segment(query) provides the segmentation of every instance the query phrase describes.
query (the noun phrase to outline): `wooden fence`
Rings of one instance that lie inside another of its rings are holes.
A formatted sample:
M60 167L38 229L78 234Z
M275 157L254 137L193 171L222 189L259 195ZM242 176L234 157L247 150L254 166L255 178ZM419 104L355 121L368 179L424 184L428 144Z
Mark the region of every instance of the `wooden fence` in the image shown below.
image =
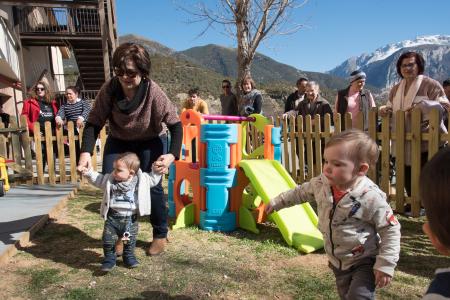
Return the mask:
M404 213L404 204L409 203L412 209L412 216L419 216L421 206L419 196L419 181L421 166L422 143L426 143L429 159L445 144L450 140L450 134L440 132L440 119L438 110L433 110L429 115L429 120L422 120L422 115L419 108L407 113L399 110L393 117L387 116L379 119L375 109L369 113L368 134L378 143L381 151L377 168L371 168L368 175L388 196L390 201L394 202L396 211ZM330 114L325 116L323 129L320 125L320 116L316 115L313 120L309 115L305 120L300 116L286 120L279 117L272 122L279 127L281 123L283 144L282 162L296 182L300 183L308 180L322 172L322 162L323 146L335 132L341 132L341 115L336 114L334 120L334 128L331 124ZM411 194L409 198L405 193L405 151L411 151ZM343 115L346 128L354 128L363 129L362 117L352 120L351 113ZM391 130L391 118L395 118L395 130ZM394 167L391 163L392 156L396 157ZM394 180L389 176L395 172ZM315 155L315 162L312 161ZM425 126L427 130L423 131Z
M395 207L398 212L403 212L405 202L411 204L413 216L418 216L420 211L420 201L418 196L419 178L421 167L421 150L422 142L427 142L428 152L428 158L432 157L443 143L447 143L450 138L449 134L439 133L439 111L432 111L427 122L428 130L423 132L423 124L420 110L416 109L409 113L397 112L395 116L396 129L392 132L390 117L378 118L376 110L370 111L369 118L368 134L379 144L381 151L378 168L371 168L368 175L389 196L389 200L395 202ZM66 131L59 127L53 134L49 121L45 125L45 134L29 136L26 126L19 127L13 121L8 129L4 129L0 125L0 154L12 161L8 165L14 173L10 177L20 182L43 184L69 183L77 183L80 179L76 171L76 149L82 130L76 135L76 129L73 122L69 122ZM320 126L320 116L316 115L313 120L309 115L304 121L301 116L287 120L279 117L273 120L274 125L282 127L282 162L296 182L301 183L321 173L322 167L322 156L323 146L335 132L341 132L341 116L336 113L334 121L335 126L331 126L331 119L329 115L325 115L324 128ZM405 149L411 149L411 183L412 189L410 198L406 196L404 191L405 183ZM104 127L99 136L100 148L95 147L92 160L94 168L102 161L104 145L106 140L106 132ZM252 144L247 145L248 152L263 143L263 135L250 126L247 133ZM352 114L348 113L344 116L346 129L352 127L362 129L362 120L358 118L352 121ZM392 154L396 155L395 172L395 185L390 177L392 171L391 158ZM42 145L46 144L47 166L43 165ZM34 123L34 132L40 132L39 123ZM406 131L408 118L411 124L411 129ZM26 120L22 117L21 124L26 124ZM31 173L32 177L26 175Z
M76 148L79 144L83 129L77 130L74 122L68 122L66 128L63 127L57 128L52 132L51 126L50 122L46 122L43 135L38 134L30 135L28 131L27 124L25 117L21 116L21 127L13 119L8 129L2 129L2 124L0 124L0 133L3 132L0 136L0 156L6 157L12 184L16 183L38 184L77 183L80 179L76 169ZM95 146L92 158L93 167L97 170L97 162L102 161L103 150L106 139L106 132L104 127L99 136L100 145L99 150ZM40 124L37 121L34 125L33 131L37 133L41 132ZM44 166L43 146L45 146L47 162Z

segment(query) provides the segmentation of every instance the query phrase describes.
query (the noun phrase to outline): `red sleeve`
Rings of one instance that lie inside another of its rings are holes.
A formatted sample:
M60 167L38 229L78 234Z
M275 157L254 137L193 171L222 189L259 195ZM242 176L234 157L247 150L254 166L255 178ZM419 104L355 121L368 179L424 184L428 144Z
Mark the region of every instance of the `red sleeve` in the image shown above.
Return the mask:
M54 100L53 99L51 103L53 111L55 116L57 115L58 109L57 102Z
M26 117L28 129L29 129L29 132L33 134L33 124L30 119L30 100L28 99L26 100L25 100L23 105L21 115L23 115Z

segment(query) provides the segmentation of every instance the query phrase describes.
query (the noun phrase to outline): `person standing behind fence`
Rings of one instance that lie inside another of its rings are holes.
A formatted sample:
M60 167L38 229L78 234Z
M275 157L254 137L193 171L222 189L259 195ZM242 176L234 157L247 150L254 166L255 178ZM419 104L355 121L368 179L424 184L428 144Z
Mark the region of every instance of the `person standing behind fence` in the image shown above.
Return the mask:
M301 101L305 99L306 84L308 83L308 79L304 77L302 77L298 79L296 83L297 89L294 93L290 94L287 99L285 104L284 115L282 116L292 116L296 117L298 114L298 106Z
M209 114L209 110L206 101L205 101L198 96L200 96L199 89L197 88L193 88L188 91L188 97L184 102L182 108L182 112L188 109L193 109L193 110L202 114Z
M389 94L388 100L385 106L380 107L379 112L381 116L394 115L398 111L403 111L408 112L417 104L425 100L429 100L438 101L448 111L450 106L450 102L446 99L444 90L438 81L424 75L425 61L420 53L408 51L402 54L397 61L396 66L397 72L401 79L398 83L393 86ZM405 150L405 186L408 196L411 196L411 154L410 143L407 143ZM428 158L428 150L423 150L421 156L421 165L423 166L426 162ZM410 130L411 126L411 118L407 115L405 130ZM395 158L395 143L393 142L391 146L391 153ZM395 131L395 117L391 119L392 130ZM408 211L411 206L407 206L405 210Z
M261 92L256 89L255 83L251 77L252 76L246 75L241 81L240 86L242 93L240 101L239 110L241 116L248 116L251 114L262 114L262 103L263 101Z
M366 80L366 73L360 70L356 70L351 73L349 78L350 84L347 88L338 91L336 98L334 112L341 114L341 131L345 130L345 113L350 112L352 115L352 120L355 120L361 113L363 120L363 127L364 131L368 131L368 121L370 108L376 107L374 99L370 91L364 88Z
M34 131L34 123L39 121L40 127L40 134L43 138L45 134L45 122L50 121L53 135L55 131L55 119L58 109L56 101L54 100L48 84L43 81L38 81L32 88L30 94L30 98L24 100L21 115L25 116L27 120L28 129L31 135L37 134ZM46 144L44 139L41 144L43 160L43 168L46 164L47 158ZM53 153L56 153L56 148L54 143L53 146Z
M319 115L321 119L321 130L325 129L324 128L324 120L326 113L330 114L331 119L331 123L333 126L333 112L329 103L329 102L320 95L320 87L318 83L314 81L309 81L306 85L305 95L305 99L299 103L298 108L298 114L302 116L305 124L307 115L310 115L312 120L313 120L316 115ZM314 130L319 130L318 128Z
M222 88L223 92L220 96L221 108L221 114L224 115L235 116L239 115L238 110L238 106L237 99L235 95L232 91L232 89L231 82L226 79L222 81Z
M179 156L181 148L182 134L182 126L174 104L168 98L159 85L150 78L151 61L148 51L141 45L134 43L122 43L115 51L113 55L112 64L115 76L111 79L104 83L97 95L84 129L80 158L78 166L79 171L93 166L91 156L98 135L107 120L109 125L109 132L104 149L102 173L111 173L113 169L113 163L119 154L125 152L133 152L137 154L141 163L141 169L145 172L149 172L154 162L158 173L167 173L169 167ZM158 255L163 252L167 242L168 227L167 208L161 179L157 185L151 188L151 195L152 199L150 221L153 228L153 240L146 252L149 255ZM169 152L167 150L167 135L162 124L166 124L171 135Z
M55 119L56 125L59 127L64 126L69 121L74 122L75 128L74 136L79 136L79 129L83 127L86 120L91 109L89 103L85 100L79 98L80 89L75 86L70 86L66 88L65 96L66 95L67 102L61 105L59 110ZM78 138L75 142L76 156L76 160L78 164L80 149L80 142Z

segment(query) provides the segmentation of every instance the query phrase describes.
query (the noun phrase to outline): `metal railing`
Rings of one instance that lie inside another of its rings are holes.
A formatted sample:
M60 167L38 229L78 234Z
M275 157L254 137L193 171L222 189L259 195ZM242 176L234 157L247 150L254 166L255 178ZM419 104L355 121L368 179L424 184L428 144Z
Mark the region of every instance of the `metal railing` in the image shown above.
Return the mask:
M100 35L101 33L99 14L97 9L87 8L53 7L33 6L17 8L17 20L19 20L19 29L21 34L39 34L48 33L66 35Z

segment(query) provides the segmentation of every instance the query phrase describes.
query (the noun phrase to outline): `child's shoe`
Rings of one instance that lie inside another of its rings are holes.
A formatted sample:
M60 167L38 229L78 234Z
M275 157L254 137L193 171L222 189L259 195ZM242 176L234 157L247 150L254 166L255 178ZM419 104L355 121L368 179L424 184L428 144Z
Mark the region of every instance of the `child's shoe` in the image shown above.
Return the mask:
M116 264L116 260L115 253L114 255L110 255L106 256L105 257L103 261L101 266L101 270L104 272L109 272L113 269Z
M126 266L130 268L134 268L138 267L139 263L135 256L125 256L124 254L123 259L123 261Z

